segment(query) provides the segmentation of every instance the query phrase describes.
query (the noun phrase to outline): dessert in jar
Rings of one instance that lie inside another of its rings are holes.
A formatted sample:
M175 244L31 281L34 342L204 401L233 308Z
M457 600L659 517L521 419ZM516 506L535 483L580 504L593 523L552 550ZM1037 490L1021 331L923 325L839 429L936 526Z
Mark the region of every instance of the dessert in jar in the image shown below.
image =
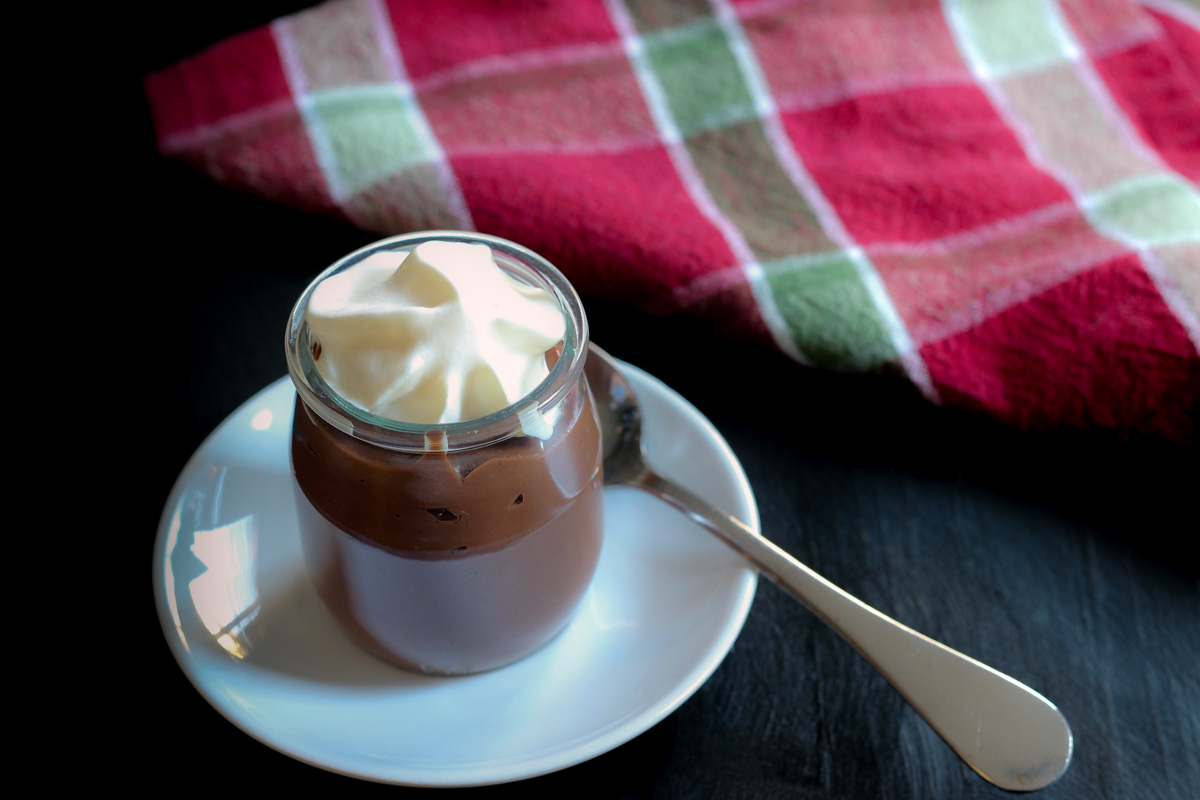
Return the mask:
M352 638L368 650L401 667L434 674L470 674L508 664L542 647L566 626L593 577L603 538L601 436L583 370L589 336L580 299L560 272L537 254L503 239L478 234L440 231L387 238L352 253L326 269L301 296L290 319L286 341L289 371L297 390L291 451L299 525L307 566L321 598Z

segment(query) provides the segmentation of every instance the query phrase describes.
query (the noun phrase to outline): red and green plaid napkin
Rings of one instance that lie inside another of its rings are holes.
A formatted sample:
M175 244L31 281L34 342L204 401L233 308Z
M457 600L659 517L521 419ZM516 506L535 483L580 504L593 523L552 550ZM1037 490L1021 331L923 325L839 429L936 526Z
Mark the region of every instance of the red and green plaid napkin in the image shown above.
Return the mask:
M335 0L238 36L145 79L162 151L200 167L219 182L385 233L434 228L476 229L515 240L549 257L588 296L628 301L650 311L699 314L733 335L767 340L802 363L839 370L899 369L935 403L981 410L1022 427L1098 427L1192 442L1200 396L1200 11L1197 0L744 0L590 0L498 3L467 0Z

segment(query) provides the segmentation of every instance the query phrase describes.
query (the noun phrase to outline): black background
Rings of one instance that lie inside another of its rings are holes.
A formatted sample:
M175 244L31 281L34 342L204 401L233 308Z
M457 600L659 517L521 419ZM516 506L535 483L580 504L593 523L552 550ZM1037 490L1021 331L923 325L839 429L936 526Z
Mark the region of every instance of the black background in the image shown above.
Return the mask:
M808 371L771 352L724 341L697 321L647 316L615 304L588 302L594 340L615 355L649 370L697 406L720 430L741 460L757 495L764 533L835 582L898 619L1023 681L1055 701L1073 725L1077 754L1065 777L1040 795L1049 798L1200 798L1200 566L1192 552L1200 478L1195 449L1099 434L1017 432L986 419L932 407L899 381ZM135 3L116 12L103 60L107 91L85 93L102 107L107 154L85 154L101 171L94 187L117 186L120 203L94 191L87 197L98 240L119 254L119 279L96 284L97 297L116 290L119 319L101 319L102 352L118 354L119 388L147 398L137 410L146 435L121 442L117 450L139 463L137 480L122 482L129 512L117 549L119 579L132 603L119 630L120 677L104 686L105 708L129 734L95 739L94 784L213 793L304 790L418 797L433 791L381 786L308 767L257 742L226 721L191 687L165 645L151 594L151 557L158 520L172 483L201 440L250 395L285 373L282 327L294 300L319 269L378 236L227 190L157 154L140 78L225 37L294 10L299 4L210 2L188 14ZM764 580L743 632L723 665L692 699L663 722L615 751L559 773L505 786L447 792L482 796L691 797L997 798L1006 794L977 778L855 653L800 606ZM111 369L98 388L113 390Z

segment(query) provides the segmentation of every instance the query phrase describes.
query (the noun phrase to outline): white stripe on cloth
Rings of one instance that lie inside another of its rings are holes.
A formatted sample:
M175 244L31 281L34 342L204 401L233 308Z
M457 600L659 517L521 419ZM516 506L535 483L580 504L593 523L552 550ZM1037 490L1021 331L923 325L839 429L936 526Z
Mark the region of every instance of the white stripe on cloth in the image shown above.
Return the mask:
M620 0L605 0L610 17L621 39L657 129L674 167L690 197L700 211L720 233L734 255L759 308L759 312L775 343L782 351L801 363L809 363L798 349L765 281L761 266L739 229L719 208L710 194L689 153L670 111L661 86L652 68L647 62L643 45L628 11Z
M1200 309L1194 308L1174 278L1151 249L1156 242L1145 241L1134 231L1119 230L1095 212L1101 195L1131 181L1121 181L1088 194L1068 164L1052 160L1041 151L1028 121L1022 118L1008 100L1001 85L996 81L979 48L971 37L971 29L964 19L962 6L975 0L942 0L944 12L952 35L970 68L999 114L1015 133L1030 162L1054 177L1070 195L1093 229L1101 235L1130 247L1137 254L1146 274L1154 282L1165 302L1184 328L1194 347L1200 352ZM1189 182L1169 169L1156 152L1142 141L1135 128L1120 109L1096 71L1087 53L1074 36L1054 0L1041 0L1050 27L1064 53L1069 55L1072 70L1102 115L1111 125L1132 156L1153 164L1159 170L1157 177L1180 183L1195 193ZM1060 273L1065 279L1076 272L1066 270Z
M846 229L837 213L806 169L786 133L776 104L746 34L728 0L712 0L718 22L726 36L753 100L775 158L790 181L814 212L825 234L847 254L886 328L893 347L909 378L929 400L937 402L938 397L927 368L873 264Z
M420 106L419 98L413 90L405 69L394 34L394 29L386 8L381 0L368 0L372 24L380 51L384 58L389 77L396 86L413 95L412 104L419 121L418 129L421 133L426 151L435 167L448 208L456 218L456 223L462 230L474 230L474 223L457 179L441 145L436 138Z
M409 110L409 120L419 140L421 162L432 165L438 178L440 189L457 226L466 230L472 230L474 225L460 188L444 151L430 127L406 73L392 30L387 10L379 0L366 0L365 6L369 14L375 40L387 70L388 83L321 92L323 98L376 95L383 93L396 98ZM334 147L316 110L316 102L309 90L308 81L289 18L285 17L272 22L270 28L280 53L288 85L303 120L320 169L332 199L341 207L365 186L346 186L341 176Z
M284 17L271 22L270 29L280 54L285 75L291 94L303 120L321 173L332 199L339 204L349 195L340 178L332 145L314 109L314 104L308 92L308 83L289 18Z

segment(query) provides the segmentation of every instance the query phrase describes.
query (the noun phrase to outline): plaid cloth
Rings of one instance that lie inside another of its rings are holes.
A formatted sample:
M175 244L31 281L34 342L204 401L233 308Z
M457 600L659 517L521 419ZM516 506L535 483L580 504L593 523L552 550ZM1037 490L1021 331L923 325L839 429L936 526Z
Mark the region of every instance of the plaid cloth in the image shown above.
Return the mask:
M1023 428L1111 428L1126 433L1194 442L1200 382L1200 0L744 0L584 0L509 4L468 0L334 0L230 39L145 79L162 153L193 163L219 182L385 233L435 228L474 229L519 241L557 263L584 296L629 301L649 311L700 314L731 335L768 341L804 364L849 371L901 370L931 401L979 410Z

